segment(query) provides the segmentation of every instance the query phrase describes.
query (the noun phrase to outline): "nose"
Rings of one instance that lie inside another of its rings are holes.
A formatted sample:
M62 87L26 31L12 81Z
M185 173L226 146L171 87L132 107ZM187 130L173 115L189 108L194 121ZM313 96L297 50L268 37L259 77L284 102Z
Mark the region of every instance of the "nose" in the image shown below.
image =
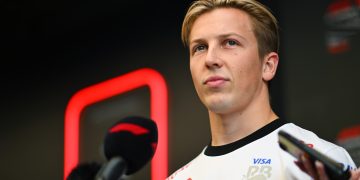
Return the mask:
M219 56L219 52L220 53L218 48L214 47L208 47L208 49L205 61L206 66L211 69L216 68L220 68L223 64L223 62Z

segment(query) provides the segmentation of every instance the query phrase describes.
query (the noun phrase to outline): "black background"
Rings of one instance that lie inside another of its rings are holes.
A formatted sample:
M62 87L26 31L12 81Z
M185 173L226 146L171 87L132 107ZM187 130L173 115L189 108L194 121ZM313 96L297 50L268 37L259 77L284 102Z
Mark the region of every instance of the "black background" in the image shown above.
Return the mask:
M93 1L6 1L2 3L6 9L1 32L3 51L1 58L2 67L0 153L1 158L0 173L3 179L61 179L63 171L63 147L64 113L68 102L72 95L83 88L143 67L150 67L160 72L168 83L169 93L169 173L173 172L195 157L209 141L209 128L206 110L197 98L192 84L189 70L187 49L181 44L180 33L182 20L191 1ZM325 139L335 142L336 136L341 129L359 123L358 104L360 100L358 80L359 59L359 34L352 37L350 50L342 54L332 55L327 52L324 38L326 30L323 18L326 8L331 1L264 1L280 20L281 34L280 69L272 85L272 102L277 113L288 120L315 132ZM148 93L146 89L141 89L121 97L117 97L90 108L85 114L85 121L82 128L81 161L103 161L99 149L105 129L112 122L128 114L148 115ZM148 166L133 179L148 179Z

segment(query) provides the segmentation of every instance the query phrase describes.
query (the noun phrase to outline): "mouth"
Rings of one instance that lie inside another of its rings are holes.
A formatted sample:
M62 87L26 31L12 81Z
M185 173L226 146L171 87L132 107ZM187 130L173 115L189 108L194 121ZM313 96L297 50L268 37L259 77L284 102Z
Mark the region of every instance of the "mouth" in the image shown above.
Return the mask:
M211 87L215 87L214 88L222 86L226 81L230 81L228 80L230 79L219 76L212 76L208 78L204 81L204 85L207 85Z

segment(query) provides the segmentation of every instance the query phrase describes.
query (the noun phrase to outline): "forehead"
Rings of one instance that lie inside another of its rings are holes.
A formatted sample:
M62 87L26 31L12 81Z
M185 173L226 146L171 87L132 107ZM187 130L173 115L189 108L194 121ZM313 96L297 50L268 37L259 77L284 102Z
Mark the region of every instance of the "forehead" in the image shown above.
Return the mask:
M206 38L223 34L236 33L245 36L254 36L251 20L250 16L245 12L241 10L233 8L219 8L203 14L198 17L193 24L191 29L189 38L190 42L194 39L202 38Z

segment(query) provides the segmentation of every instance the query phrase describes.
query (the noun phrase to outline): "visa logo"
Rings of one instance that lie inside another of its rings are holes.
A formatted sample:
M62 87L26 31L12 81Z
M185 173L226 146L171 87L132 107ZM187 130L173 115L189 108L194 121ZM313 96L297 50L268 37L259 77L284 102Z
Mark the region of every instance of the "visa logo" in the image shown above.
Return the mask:
M253 160L253 164L271 164L271 159L263 158L254 158Z

